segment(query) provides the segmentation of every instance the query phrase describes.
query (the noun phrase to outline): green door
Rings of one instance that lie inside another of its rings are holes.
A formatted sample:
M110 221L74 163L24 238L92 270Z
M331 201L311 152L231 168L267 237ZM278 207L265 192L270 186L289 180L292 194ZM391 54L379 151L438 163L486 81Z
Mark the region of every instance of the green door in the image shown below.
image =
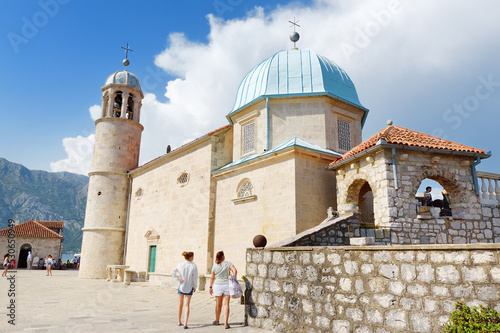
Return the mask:
M150 247L149 264L149 272L155 272L156 250L156 246L152 246Z

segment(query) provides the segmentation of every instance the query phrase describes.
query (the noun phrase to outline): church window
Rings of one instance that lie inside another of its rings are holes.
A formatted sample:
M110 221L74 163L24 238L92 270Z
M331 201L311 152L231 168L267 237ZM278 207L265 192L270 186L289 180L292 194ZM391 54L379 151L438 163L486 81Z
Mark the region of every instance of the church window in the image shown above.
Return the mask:
M253 121L252 123L245 125L242 127L243 137L243 155L254 151L255 149L255 124Z
M249 202L257 200L257 196L254 191L254 187L252 183L248 178L243 178L240 182L236 190L236 198L232 200L234 204L239 204L247 202Z
M238 197L244 197L251 196L253 193L253 186L251 182L249 181L245 181L247 182L244 182L240 189L239 194L238 192Z
M338 141L339 149L344 150L350 150L351 148L351 140L350 123L339 119L338 122Z
M113 106L113 117L119 118L121 116L122 98L122 93L121 91L117 91L115 96Z
M189 174L185 172L184 171L177 179L177 183L183 186L187 185L187 184L189 180Z

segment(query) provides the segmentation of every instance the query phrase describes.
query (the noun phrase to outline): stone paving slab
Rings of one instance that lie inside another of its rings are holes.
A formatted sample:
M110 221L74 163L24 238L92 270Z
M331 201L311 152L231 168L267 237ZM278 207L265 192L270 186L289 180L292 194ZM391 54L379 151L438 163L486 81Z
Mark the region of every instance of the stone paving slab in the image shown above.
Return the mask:
M232 328L224 331L224 326L211 326L214 319L215 298L206 291L197 292L192 296L190 317L187 330L177 326L177 315L178 297L176 289L168 286L155 286L145 282L134 282L127 286L122 283L107 282L103 280L77 279L78 270L53 271L53 276L46 276L45 271L18 270L14 273L9 272L9 276L15 276L15 279L8 280L4 276L0 280L0 332L69 332L73 333L124 332L128 331L139 332L246 332L250 333L269 332L265 330L244 326L244 306L237 300L231 299L229 322ZM11 301L15 306L15 326L8 323ZM15 281L14 288L11 289L11 281Z

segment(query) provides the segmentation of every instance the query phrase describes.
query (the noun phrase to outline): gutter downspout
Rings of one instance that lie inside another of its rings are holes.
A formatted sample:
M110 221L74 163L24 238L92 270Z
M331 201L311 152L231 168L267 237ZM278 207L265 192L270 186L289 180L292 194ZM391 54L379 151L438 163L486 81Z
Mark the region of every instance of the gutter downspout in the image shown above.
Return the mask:
M127 242L128 236L128 229L130 210L131 195L132 187L132 179L128 171L127 172L127 176L129 179L129 187L127 203L127 213L126 220L124 245L123 256L123 260L122 265L125 265L126 259Z
M269 151L269 146L270 134L269 132L270 126L269 103L269 97L266 97L266 126L267 130L266 135L266 151Z
M470 165L475 191L475 192L478 196L480 194L476 171L475 166L481 163L481 160L479 156L477 156L476 159L477 160Z
M392 151L392 160L393 168L394 182L395 188L397 191L398 187L398 176L397 172L396 157L396 150L393 146Z

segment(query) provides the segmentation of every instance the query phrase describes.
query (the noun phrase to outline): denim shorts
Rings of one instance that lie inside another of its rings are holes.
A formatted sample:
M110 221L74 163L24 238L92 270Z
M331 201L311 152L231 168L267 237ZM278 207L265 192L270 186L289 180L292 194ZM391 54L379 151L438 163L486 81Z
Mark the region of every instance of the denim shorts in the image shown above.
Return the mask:
M192 292L187 293L184 293L179 290L181 289L178 289L178 294L187 295L193 295L194 289L194 288L190 291Z

